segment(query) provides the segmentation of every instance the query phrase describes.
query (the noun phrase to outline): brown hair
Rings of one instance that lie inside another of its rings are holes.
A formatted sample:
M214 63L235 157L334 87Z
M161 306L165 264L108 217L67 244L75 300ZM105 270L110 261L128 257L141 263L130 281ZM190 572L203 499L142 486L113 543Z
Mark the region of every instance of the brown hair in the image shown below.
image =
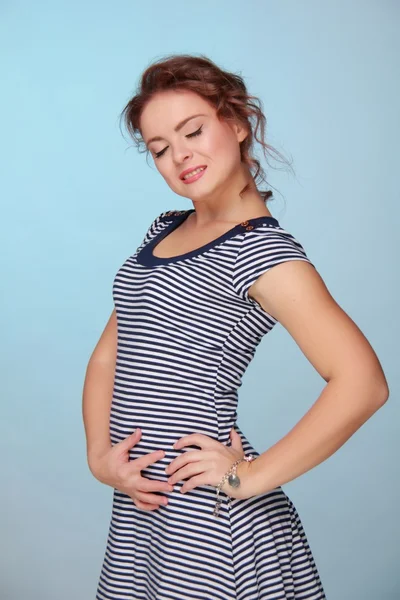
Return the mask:
M268 150L287 162L278 151L264 141L266 124L266 118L262 110L262 102L257 97L249 95L243 78L236 74L223 70L204 55L196 56L185 54L167 56L153 63L143 72L137 92L129 101L123 110L120 118L124 118L125 126L139 149L143 141L139 124L142 112L146 104L156 93L169 90L187 90L197 93L209 103L215 107L218 118L228 120L237 120L247 129L248 135L240 144L241 161L247 165L255 183L259 180L266 181L264 172L259 161L252 154L255 140L260 143L268 163ZM273 195L271 190L259 191L265 202ZM254 130L251 123L252 118L256 120ZM261 138L257 137L259 127L261 131ZM247 184L242 193L251 185ZM146 147L143 152L148 151Z

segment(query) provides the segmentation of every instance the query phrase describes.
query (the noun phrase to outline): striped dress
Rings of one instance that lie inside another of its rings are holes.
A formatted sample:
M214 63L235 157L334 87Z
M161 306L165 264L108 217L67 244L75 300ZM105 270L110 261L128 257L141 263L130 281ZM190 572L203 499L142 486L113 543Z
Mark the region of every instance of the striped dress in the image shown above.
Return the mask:
M170 258L158 258L152 253L156 245L183 222L194 210L163 212L152 222L140 246L120 267L113 282L113 297L118 321L118 348L110 416L110 436L114 445L141 427L142 438L129 452L130 461L161 449L166 452L165 457L141 471L142 477L167 481L166 466L184 451L199 450L199 446L171 447L179 438L195 433L201 433L224 444L230 444L229 432L233 426L240 436L245 454L259 455L237 424L238 391L242 378L263 336L278 322L248 295L248 289L261 274L277 264L291 260L310 261L301 244L272 217L262 216L239 224L209 243L193 251ZM322 583L299 516L293 503L280 487L247 499L234 499L221 492L222 503L218 517L213 516L217 490L212 485L200 485L182 495L179 490L187 480L176 482L173 492L154 492L170 499L168 505L149 511L137 508L131 497L114 488L112 510L105 553L98 583L96 600L237 600L326 599Z

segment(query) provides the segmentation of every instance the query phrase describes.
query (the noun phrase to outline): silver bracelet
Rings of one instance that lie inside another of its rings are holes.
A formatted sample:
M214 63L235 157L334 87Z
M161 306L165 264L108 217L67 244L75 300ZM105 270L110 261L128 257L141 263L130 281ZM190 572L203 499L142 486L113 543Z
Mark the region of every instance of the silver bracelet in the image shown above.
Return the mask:
M216 504L213 512L213 516L218 517L222 501L219 497L220 491L223 485L228 478L228 484L235 488L239 488L241 483L236 471L239 464L244 461L249 462L253 461L255 457L251 454L247 456L244 456L235 461L231 467L228 471L224 476L216 488L217 492L216 500Z

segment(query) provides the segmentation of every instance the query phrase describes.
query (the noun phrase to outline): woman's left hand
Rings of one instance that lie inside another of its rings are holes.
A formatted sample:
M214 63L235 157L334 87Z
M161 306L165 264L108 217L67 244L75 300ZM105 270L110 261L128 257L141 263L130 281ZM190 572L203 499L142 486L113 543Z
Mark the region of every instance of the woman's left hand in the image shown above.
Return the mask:
M240 435L232 428L230 436L232 446L227 446L204 434L193 434L180 438L173 446L176 450L191 445L199 446L202 450L191 450L183 453L171 461L165 470L169 477L168 482L173 485L178 481L189 478L184 484L180 491L184 493L198 486L207 485L217 487L225 474L231 467L236 460L244 456ZM238 488L233 488L226 480L220 489L232 498L238 498L242 499L250 497L246 493L250 474L251 462L242 461L237 467L237 474L242 482Z

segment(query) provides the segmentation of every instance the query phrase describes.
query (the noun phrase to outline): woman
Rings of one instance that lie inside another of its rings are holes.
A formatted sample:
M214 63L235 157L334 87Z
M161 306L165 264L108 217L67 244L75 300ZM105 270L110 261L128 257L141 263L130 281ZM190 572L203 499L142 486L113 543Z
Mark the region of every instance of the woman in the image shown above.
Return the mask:
M388 387L378 359L360 330L335 302L300 242L281 226L265 206L271 192L260 192L255 182L263 170L251 154L255 138L265 150L270 148L264 141L265 118L239 76L221 70L207 58L182 55L153 64L143 73L140 89L123 110L128 130L151 154L162 177L176 194L191 199L194 209L165 211L154 219L137 251L118 270L113 285L114 310L89 362L84 389L83 407L89 467L96 479L114 488L112 519L96 599L213 600L322 599L326 597L299 515L281 486L314 467L334 453L388 399ZM235 423L240 381L260 341L280 321L327 384L310 410L286 436L260 455ZM263 136L258 141L250 121L255 116Z

